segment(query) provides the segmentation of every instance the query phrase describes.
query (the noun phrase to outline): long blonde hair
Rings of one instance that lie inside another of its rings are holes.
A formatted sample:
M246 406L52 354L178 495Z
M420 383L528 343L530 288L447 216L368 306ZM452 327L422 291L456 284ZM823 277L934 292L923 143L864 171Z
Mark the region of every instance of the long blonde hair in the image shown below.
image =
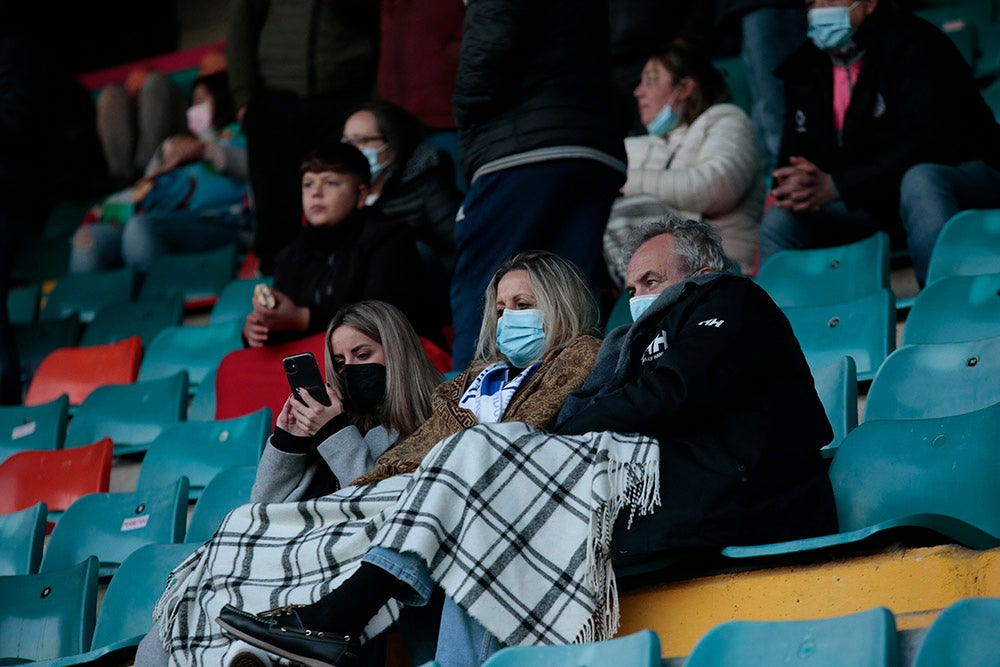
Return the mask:
M380 301L366 300L341 308L333 317L326 331L325 357L327 381L344 396L344 386L333 365L332 332L341 326L350 326L383 346L387 378L385 397L375 414L346 411L349 420L364 432L379 424L398 433L398 440L408 436L431 415L431 395L433 390L443 379L426 354L414 329L404 314L393 305Z
M494 362L504 358L497 348L496 335L498 317L496 307L498 284L506 274L516 270L526 270L529 285L537 298L537 307L545 313L545 325L546 342L542 356L562 348L577 336L583 333L597 334L599 310L589 285L576 265L562 257L547 251L529 250L517 254L502 262L488 284L484 297L484 314L476 351L477 358L487 362Z

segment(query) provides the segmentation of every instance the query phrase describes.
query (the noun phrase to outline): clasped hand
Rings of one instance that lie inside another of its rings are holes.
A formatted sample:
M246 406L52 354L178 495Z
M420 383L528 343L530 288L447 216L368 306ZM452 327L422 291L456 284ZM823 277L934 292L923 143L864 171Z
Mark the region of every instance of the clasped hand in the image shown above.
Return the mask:
M790 158L790 165L776 169L773 173L774 186L771 191L775 198L775 206L791 210L797 213L814 212L824 205L834 200L834 189L831 177L805 158L794 156Z

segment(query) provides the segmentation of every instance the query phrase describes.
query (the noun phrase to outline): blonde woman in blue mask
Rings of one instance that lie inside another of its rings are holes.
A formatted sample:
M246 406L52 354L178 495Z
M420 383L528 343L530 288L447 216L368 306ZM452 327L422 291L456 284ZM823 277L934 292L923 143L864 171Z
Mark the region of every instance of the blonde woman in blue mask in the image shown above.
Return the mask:
M625 267L620 264L621 247L630 230L645 221L671 211L686 219L705 220L719 236L728 257L738 263L743 274L753 274L759 245L759 231L765 193L763 161L749 116L737 106L727 102L730 93L721 74L705 55L684 45L672 44L648 59L634 93L640 117L649 134L627 138L628 177L620 198L614 203L604 239L604 254L612 277L623 287Z

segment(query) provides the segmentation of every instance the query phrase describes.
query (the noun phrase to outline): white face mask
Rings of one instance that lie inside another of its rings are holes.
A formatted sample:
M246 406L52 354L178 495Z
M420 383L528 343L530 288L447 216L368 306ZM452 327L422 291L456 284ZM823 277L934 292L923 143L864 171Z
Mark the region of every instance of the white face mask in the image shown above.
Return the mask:
M213 113L212 104L208 101L193 105L187 109L186 114L188 127L193 134L200 139L204 139L211 136L213 130L212 123L212 117Z

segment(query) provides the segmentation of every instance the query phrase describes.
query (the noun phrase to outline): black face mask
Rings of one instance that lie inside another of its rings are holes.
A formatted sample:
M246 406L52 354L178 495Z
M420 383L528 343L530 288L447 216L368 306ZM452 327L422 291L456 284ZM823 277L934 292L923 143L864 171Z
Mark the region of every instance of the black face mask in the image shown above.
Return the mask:
M345 389L346 399L357 412L372 412L383 400L385 396L387 379L385 365L377 363L368 363L364 364L348 364L343 367L340 377Z

